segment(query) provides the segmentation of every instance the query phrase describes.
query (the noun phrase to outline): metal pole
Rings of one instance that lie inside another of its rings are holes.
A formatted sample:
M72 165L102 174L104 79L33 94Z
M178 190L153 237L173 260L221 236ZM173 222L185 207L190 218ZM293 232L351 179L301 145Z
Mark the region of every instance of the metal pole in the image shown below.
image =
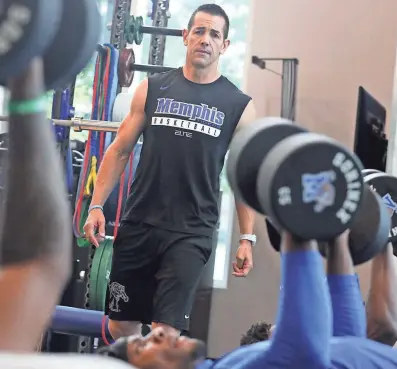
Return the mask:
M132 64L130 68L131 68L132 71L146 72L149 73L160 73L168 71L174 70L177 68L171 67L157 65L141 64Z
M286 59L282 61L282 89L281 98L282 96L281 105L281 117L291 120L295 120L296 91L297 69L297 59Z
M388 128L389 130L389 139L387 151L386 171L393 175L397 175L397 51L396 51L394 71L393 82L393 88L390 123Z
M69 127L73 129L78 132L81 131L93 131L112 132L116 132L120 126L120 122L103 121L91 120L87 120L79 118L72 118L71 120L51 119L50 120L54 125L59 126ZM8 117L6 116L0 116L0 121L8 122Z
M146 26L142 26L138 29L141 33L146 34L172 36L182 37L182 30L180 29L173 29L164 27Z
M164 57L166 41L166 37L164 35L154 34L151 36L151 40L149 52L148 64L153 65L164 65ZM169 10L169 0L156 0L156 6L154 10L152 26L157 27L162 27L166 28L168 25L168 19L170 15Z

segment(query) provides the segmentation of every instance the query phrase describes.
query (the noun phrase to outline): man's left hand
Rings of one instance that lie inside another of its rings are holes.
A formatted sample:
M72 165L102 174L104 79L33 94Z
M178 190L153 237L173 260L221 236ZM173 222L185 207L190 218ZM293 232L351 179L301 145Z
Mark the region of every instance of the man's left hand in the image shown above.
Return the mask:
M251 242L247 240L241 240L236 255L236 261L233 262L233 275L237 277L246 277L253 267L252 246Z

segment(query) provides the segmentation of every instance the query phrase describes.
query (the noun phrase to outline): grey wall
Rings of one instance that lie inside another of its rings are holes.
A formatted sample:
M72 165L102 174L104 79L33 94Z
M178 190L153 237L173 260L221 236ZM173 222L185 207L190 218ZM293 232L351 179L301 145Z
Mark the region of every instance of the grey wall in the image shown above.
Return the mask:
M362 85L390 110L397 35L397 2L393 0L376 1L370 0L350 0L345 2L332 0L252 0L249 46L247 56L245 89L254 99L260 116L280 114L280 78L249 64L251 55L263 57L297 57L300 61L298 80L297 121L312 130L330 135L351 146L353 142L358 85ZM249 277L244 279L229 278L228 289L215 291L213 298L209 344L209 355L218 356L237 346L241 334L254 322L261 319L273 321L276 313L279 288L279 256L269 247L267 237L263 230L263 222L258 215L256 228L259 240L254 252L255 267ZM368 292L368 264L358 268L364 296ZM233 259L237 243L238 229L236 224L231 256ZM278 68L276 64L268 67Z

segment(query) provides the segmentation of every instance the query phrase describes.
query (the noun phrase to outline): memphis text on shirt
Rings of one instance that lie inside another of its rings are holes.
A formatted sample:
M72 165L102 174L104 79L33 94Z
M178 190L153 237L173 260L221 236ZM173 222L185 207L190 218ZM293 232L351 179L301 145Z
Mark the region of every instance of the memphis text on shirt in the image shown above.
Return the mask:
M169 98L157 98L157 107L155 113L161 115L152 117L152 125L161 126L167 126L176 129L182 129L188 132L199 132L214 137L218 137L221 132L221 128L225 119L225 113L205 104L200 105L182 102ZM166 114L168 116L162 116L162 114Z

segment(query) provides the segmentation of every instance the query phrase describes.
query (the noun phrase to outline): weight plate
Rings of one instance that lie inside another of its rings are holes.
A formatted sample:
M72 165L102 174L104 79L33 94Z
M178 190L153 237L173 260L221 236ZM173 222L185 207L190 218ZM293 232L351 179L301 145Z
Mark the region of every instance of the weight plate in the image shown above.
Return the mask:
M133 65L135 64L135 57L134 52L132 48L125 48L120 51L119 55L118 66L118 75L119 85L122 87L130 87L133 81L134 75Z
M112 121L116 122L120 122L123 121L130 111L130 108L134 93L127 92L129 93L120 93L116 95L112 109Z
M138 16L135 20L135 25L134 40L137 45L139 45L142 43L143 39L143 33L141 28L143 25L143 18L142 16Z
M370 174L364 177L364 182L368 184L371 188L373 190L381 197L383 202L388 210L391 221L391 227L389 237L389 241L393 243L397 243L397 178L388 174L379 172Z
M0 67L0 85L5 86L9 79L18 75L25 70L34 57L41 56L54 38L61 21L63 3L62 0L3 0L0 4L0 58L1 62ZM6 32L11 28L14 32Z
M106 290L110 274L111 263L112 257L113 243L111 239L105 239L99 246L95 251L90 274L90 278L89 299L90 308L94 310L103 310L104 304L105 302Z
M61 21L60 27L50 47L46 50L44 58L45 78L45 85L48 90L58 88L62 88L73 81L73 80L89 62L95 53L101 32L101 17L95 0L63 0L63 17ZM46 1L47 5L51 1Z
M237 198L241 199L258 212L263 213L264 211L259 203L256 194L256 183L258 170L263 160L270 150L280 141L292 135L305 132L306 130L290 121L282 118L275 118L271 117L258 120L238 131L231 142L226 167L228 181Z
M94 256L92 262L89 278L89 303L90 309L95 310L99 310L97 304L97 284L100 265L100 263L104 249L101 243L100 245L96 250L95 248Z
M362 165L356 156L336 141L325 136L312 133L300 133L284 139L275 146L267 155L259 169L256 189L258 198L262 208L266 210L268 215L283 229L287 230L297 237L305 240L314 239L321 241L329 240L340 234L351 226L357 213L361 206L363 187L363 179L361 175Z
M109 282L110 275L112 263L113 247L113 243L110 239L105 241L106 245L105 245L103 254L102 254L100 270L99 270L97 282L97 305L101 311L104 311L105 306L106 294Z
M134 43L135 29L135 17L132 15L128 16L127 16L125 24L125 37L126 41L128 44L132 44Z
M384 250L388 242L388 238L391 225L390 215L388 210L380 196L371 190L366 183L364 186L362 207L351 228L349 236L349 246L352 259L354 265L359 265L370 260L379 253Z

